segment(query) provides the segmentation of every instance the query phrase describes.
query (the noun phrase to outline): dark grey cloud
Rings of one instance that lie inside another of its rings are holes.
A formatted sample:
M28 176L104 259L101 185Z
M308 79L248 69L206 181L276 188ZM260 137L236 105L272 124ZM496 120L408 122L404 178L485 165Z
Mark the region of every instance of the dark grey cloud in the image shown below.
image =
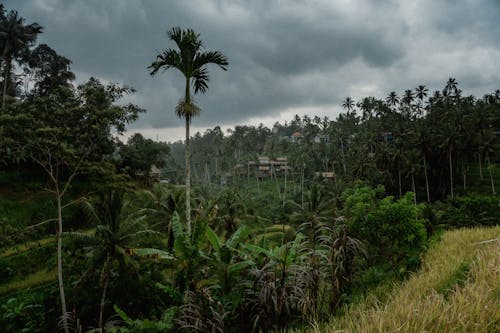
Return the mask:
M431 90L441 88L449 76L456 77L465 93L482 94L500 87L500 31L498 27L500 4L497 0L418 1L366 0L341 1L321 0L285 0L279 1L257 0L124 1L118 0L18 0L5 2L8 9L16 9L30 22L35 21L46 28L40 39L73 61L73 68L82 81L92 76L133 86L138 92L127 99L148 110L134 126L138 128L158 128L183 126L172 111L183 92L183 78L174 69L151 78L146 69L160 50L174 46L167 38L165 32L174 26L190 27L201 33L207 49L217 49L226 54L230 61L229 71L225 72L210 66L211 78L208 94L195 97L204 112L194 123L199 126L244 123L252 119L279 117L291 112L303 112L313 109L334 117L343 98L348 95L358 98L368 95L383 96L390 91L401 91L425 83Z

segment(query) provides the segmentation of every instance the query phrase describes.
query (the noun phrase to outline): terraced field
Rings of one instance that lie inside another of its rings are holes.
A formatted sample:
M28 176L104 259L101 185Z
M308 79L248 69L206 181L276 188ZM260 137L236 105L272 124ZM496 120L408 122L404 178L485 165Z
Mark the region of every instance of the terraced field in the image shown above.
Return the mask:
M317 324L308 332L458 332L500 332L500 245L500 225L492 228L478 228L449 231L444 234L439 242L433 244L424 258L422 268L406 281L394 285L383 299L370 295L361 302L344 309L343 316L332 318L330 323L322 325Z

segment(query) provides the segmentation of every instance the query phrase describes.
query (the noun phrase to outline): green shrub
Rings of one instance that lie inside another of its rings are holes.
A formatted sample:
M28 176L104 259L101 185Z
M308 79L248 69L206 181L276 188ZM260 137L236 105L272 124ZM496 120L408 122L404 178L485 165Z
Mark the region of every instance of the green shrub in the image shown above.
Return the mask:
M468 196L457 197L448 201L446 204L438 203L434 206L435 208L439 223L451 227L466 227L483 225L486 226L491 226L500 224L500 200L498 197L472 194Z
M388 263L402 272L417 267L419 263L419 257L427 244L427 234L425 226L425 221L421 216L422 206L414 204L413 193L408 193L396 201L391 195L382 199L376 198L383 192L383 188L379 187L375 189L358 182L353 188L343 193L344 207L343 212L347 219L352 231L356 237L364 242L367 247L370 265L376 265Z

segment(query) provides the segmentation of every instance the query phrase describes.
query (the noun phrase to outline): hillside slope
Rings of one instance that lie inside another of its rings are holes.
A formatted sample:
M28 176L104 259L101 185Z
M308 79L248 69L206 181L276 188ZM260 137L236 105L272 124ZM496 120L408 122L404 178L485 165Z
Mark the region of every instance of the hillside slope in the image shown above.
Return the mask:
M423 259L422 268L405 282L395 285L385 302L381 302L372 296L368 296L365 300L346 309L343 316L334 319L327 325L315 328L310 332L500 332L500 225L492 228L463 229L445 232L440 241L433 244Z

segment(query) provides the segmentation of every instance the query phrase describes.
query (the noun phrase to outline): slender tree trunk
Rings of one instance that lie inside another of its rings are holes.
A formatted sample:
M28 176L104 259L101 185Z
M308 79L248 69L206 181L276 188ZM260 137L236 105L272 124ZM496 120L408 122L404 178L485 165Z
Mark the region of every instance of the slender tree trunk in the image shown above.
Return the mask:
M107 291L109 279L109 276L110 272L108 267L109 263L109 256L108 256L104 265L104 273L105 275L104 280L103 291L100 304L100 308L98 326L101 333L104 332L103 325L104 327L103 318L104 310Z
M60 294L63 323L65 333L69 333L69 329L67 319L67 311L63 279L62 254L62 235L63 231L62 216L62 197L59 191L59 189L56 184L57 206L58 221L57 244L57 259L58 281Z
M402 197L402 181L401 176L402 178L401 171L401 167L398 163L398 181L399 193L399 197Z
M6 98L7 88L8 83L10 74L11 62L10 57L7 56L5 51L4 54L3 58L5 63L4 80L3 85L2 104L2 109L6 108L5 107L5 102Z
M341 150L342 164L344 173L344 177L347 173L346 168L345 157L343 141L341 137L340 136Z
M205 176L209 189L211 189L211 180L209 166L208 168L208 163L205 163Z
M218 152L217 151L217 155L215 158L215 175L217 178L218 174L218 158L217 156L218 156Z
M487 160L489 173L490 177L492 192L493 195L496 195L496 192L493 178L492 173L490 160L489 156L487 156Z
M258 193L260 196L261 191L260 193L260 188L259 175L258 170L255 175L256 175L256 179L257 185Z
M303 164L302 167L301 184L301 206L303 209L304 205L304 178L305 168L305 164Z
M273 174L276 183L277 191L279 199L281 199L281 193L278 179L277 178L276 172L273 165L272 166L272 161L271 164L271 181L273 176Z
M430 202L430 193L429 189L428 176L427 171L426 158L424 154L424 171L426 187L427 201L429 204Z
M335 164L333 160L332 163L333 178L335 186L336 188L337 186L337 177L335 168Z
M479 151L478 156L479 168L480 180L483 181L482 165L481 157L481 153Z
M462 160L462 166L463 182L463 189L465 195L466 189L466 168L464 163Z
M417 205L416 192L416 190L414 176L413 171L411 175L412 183L412 187L414 195L414 202L415 206Z
M186 197L186 202L185 200L186 208L186 220L187 230L190 235L191 232L191 216L190 193L191 188L190 175L190 139L189 135L190 121L190 117L186 115L186 134L185 157L185 175Z
M453 185L453 166L452 162L451 145L448 150L449 165L450 183L450 188L451 198L454 198Z
M188 113L184 115L186 122L186 133L185 156L185 175L186 197L186 222L187 230L190 235L191 231L191 216L190 193L191 191L190 172L190 124L192 115L188 111ZM186 76L185 98L185 102L189 108L191 107L190 92L190 78Z
M287 184L287 170L284 170L284 184L283 201L283 207L285 207L286 196Z

